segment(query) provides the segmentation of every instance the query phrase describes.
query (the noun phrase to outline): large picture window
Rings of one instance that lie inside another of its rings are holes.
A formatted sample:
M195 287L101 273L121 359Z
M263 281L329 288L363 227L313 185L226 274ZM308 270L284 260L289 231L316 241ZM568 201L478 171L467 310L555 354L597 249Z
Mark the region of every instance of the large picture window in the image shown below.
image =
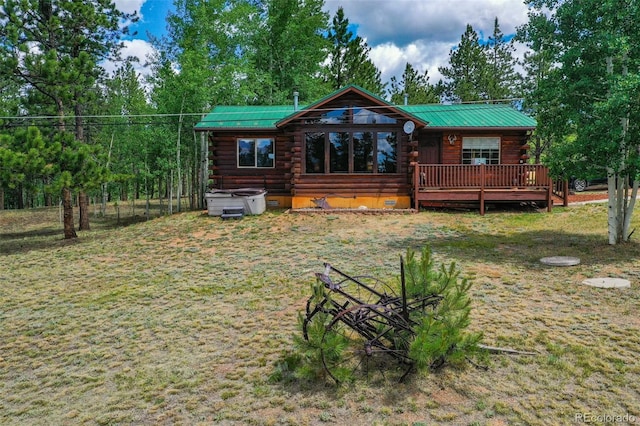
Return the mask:
M258 138L254 139L237 139L237 161L238 167L259 168L274 168L274 139L268 138Z
M315 132L313 133L306 133L305 142L305 157L306 173L324 173L325 169L325 132Z
M349 153L350 135L348 132L329 132L330 156L330 173L349 173L349 161L350 157Z
M500 164L500 137L464 137L462 143L462 164Z
M377 143L377 169L379 173L397 173L397 140L395 132L378 132Z
M364 131L344 132L310 132L305 134L305 173L397 173L397 132L386 131L382 132Z
M369 173L373 172L373 164L374 132L355 132L353 135L353 166L355 173Z

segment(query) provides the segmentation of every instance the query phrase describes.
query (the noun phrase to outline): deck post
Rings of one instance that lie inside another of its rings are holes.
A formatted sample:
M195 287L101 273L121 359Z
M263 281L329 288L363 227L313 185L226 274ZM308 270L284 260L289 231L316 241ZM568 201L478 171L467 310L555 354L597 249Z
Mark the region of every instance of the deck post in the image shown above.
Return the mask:
M480 214L483 215L485 214L485 164L480 164L480 178L481 184L479 197L480 207Z
M569 181L565 179L563 182L563 205L564 207L568 207L569 201L569 197L568 199L569 193Z
M413 172L414 202L414 209L419 212L419 198L418 200L419 194L419 169L420 167L418 162L413 162L413 168L414 174Z
M547 194L547 211L550 212L552 211L553 203L553 197L552 199L553 191L553 187L551 179L549 179L548 189Z

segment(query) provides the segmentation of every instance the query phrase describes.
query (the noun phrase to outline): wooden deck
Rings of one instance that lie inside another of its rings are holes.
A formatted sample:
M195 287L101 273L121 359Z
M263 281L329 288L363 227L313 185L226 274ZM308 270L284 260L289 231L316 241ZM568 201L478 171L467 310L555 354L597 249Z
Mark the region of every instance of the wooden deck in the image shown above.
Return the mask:
M468 204L479 205L480 213L485 214L485 203L490 202L534 202L546 205L548 212L552 207L553 183L547 167L540 165L523 164L509 165L443 165L437 164L429 165L413 163L413 188L414 206L417 210L421 206L454 204Z

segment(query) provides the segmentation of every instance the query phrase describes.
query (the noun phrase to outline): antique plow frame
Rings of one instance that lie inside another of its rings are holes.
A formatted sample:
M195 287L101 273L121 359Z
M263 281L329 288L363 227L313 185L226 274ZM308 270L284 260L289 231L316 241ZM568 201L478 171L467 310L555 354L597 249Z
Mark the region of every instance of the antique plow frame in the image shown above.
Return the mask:
M307 301L306 312L303 323L304 338L309 340L309 328L314 320L322 319L325 325L322 337L319 345L324 368L336 382L363 377L369 378L378 375L387 380L404 380L414 367L414 363L409 354L410 345L414 337L418 319L434 309L443 297L439 295L429 295L408 299L405 281L404 264L401 258L401 296L396 295L392 288L383 282L371 276L351 276L326 263L324 272L315 274L320 283L316 294ZM337 276L333 279L329 274Z

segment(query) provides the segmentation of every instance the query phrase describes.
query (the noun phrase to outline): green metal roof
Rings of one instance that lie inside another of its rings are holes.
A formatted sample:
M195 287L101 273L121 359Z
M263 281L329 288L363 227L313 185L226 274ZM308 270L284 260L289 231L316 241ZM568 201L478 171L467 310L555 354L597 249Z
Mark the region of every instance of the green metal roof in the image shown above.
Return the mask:
M399 108L416 116L421 118L429 123L428 128L535 128L537 123L534 119L520 112L508 105L488 104L431 104L427 105L417 105L399 106Z
M276 129L275 123L292 114L295 111L293 105L279 106L217 106L194 127L198 130L205 130L238 128L261 129Z
M381 105L387 105L427 123L427 128L521 128L532 129L536 127L536 120L520 112L508 105L488 104L440 104L418 105L392 105L380 98L354 85L354 89L360 90L371 97L380 101ZM349 90L353 86L348 86L308 106L300 106L296 112L293 105L269 106L217 106L195 126L195 130L244 129L276 129L278 123L284 122L289 118L321 104L327 100Z

